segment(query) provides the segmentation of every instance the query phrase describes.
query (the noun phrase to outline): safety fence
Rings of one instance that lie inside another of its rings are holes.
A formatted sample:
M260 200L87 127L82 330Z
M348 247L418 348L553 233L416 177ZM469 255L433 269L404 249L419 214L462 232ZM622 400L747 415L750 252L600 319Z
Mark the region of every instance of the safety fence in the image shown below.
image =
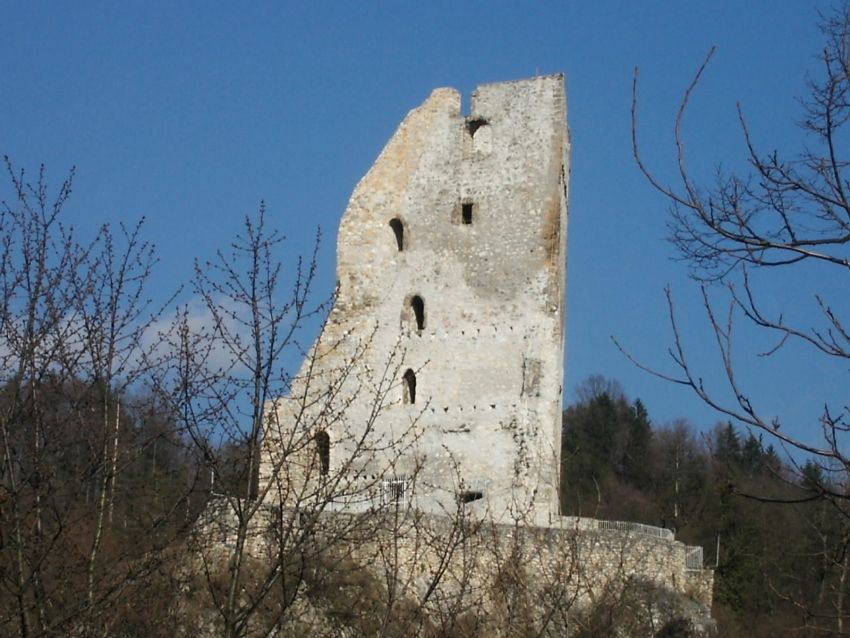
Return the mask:
M605 520L582 517L561 517L561 526L574 528L582 531L603 530L613 530L655 537L670 541L675 540L674 533L669 529L647 525L639 523L626 521L617 521Z

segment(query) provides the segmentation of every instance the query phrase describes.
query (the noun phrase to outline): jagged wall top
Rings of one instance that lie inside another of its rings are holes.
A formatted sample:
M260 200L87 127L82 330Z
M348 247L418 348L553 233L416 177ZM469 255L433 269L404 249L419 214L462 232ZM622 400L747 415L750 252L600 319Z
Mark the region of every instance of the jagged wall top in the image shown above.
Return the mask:
M461 115L461 93L451 88L435 89L425 103L408 114L375 163L355 189L339 229L338 268L342 296L368 294L369 282L383 277L396 258L391 243L375 243L375 236L386 232L386 211L394 211L403 220L411 248L433 250L436 254L449 253L465 262L464 278L480 294L513 296L517 289L530 285L529 277L545 265L553 269L554 279L564 280L558 264L564 261L565 224L560 219L559 189L567 200L568 176L560 173L568 164L569 135L566 125L566 101L562 74L524 80L482 85L472 94L470 116ZM467 233L443 232L435 223L449 219L462 199L474 200L482 213ZM488 201L508 193L516 200L509 219L489 215L494 208ZM464 123L480 121L487 123L472 139ZM559 305L561 301L550 296L563 291L560 284L547 289L549 305ZM519 225L533 224L538 233L523 232ZM481 260L487 253L506 258ZM425 190L432 194L425 203L420 195Z

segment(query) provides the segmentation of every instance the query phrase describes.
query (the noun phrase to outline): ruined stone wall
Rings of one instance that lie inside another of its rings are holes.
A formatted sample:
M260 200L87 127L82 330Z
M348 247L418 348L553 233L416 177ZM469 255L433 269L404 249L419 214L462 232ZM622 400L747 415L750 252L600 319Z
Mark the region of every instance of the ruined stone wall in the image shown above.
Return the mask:
M677 614L711 624L713 571L687 567L686 556L690 548L672 538L645 533L639 526L631 530L595 527L593 519L563 518L560 525L530 526L521 520L509 525L473 518L460 509L454 517L428 515L410 508L389 507L366 514L327 512L303 517L303 511L262 509L250 528L247 546L254 559L279 560L278 532L282 521L302 543L288 547L287 560L297 560L301 553L332 571L364 570L380 590L393 590L389 599L405 600L432 618L460 618L471 611L486 620L478 635L497 635L487 630L487 622L502 630L510 624L505 615L528 616L530 623L540 623L559 617L545 635L563 635L553 631L560 624L575 628L574 619L600 609L638 605L643 610L627 609L627 615L658 614L669 620ZM223 499L199 529L193 546L207 557L207 563L226 562L235 541L236 517Z
M286 442L293 428L326 431L330 440L329 475L342 471L353 484L385 475L411 479L402 496L431 512L451 511L459 495L497 519L512 512L532 510L539 521L557 514L563 369L569 144L563 76L549 76L479 87L473 95L470 115L461 114L461 95L453 89L438 89L405 119L376 162L356 188L340 226L338 242L338 294L326 329L306 360L291 396L277 401L267 434L262 476L269 481L275 467L299 464L315 475L316 461L305 451L289 454Z
M453 635L530 635L569 636L587 625L588 618L615 616L631 624L621 635L653 635L667 623L684 619L694 630L687 636L710 635L713 571L686 567L690 548L666 535L649 535L650 528L618 529L598 527L593 519L562 518L560 525L532 526L520 520L508 525L470 517L461 507L454 517L428 515L411 508L390 506L367 513L313 512L263 507L250 524L246 545L251 560L265 569L277 564L312 566L287 622L300 622L307 611L313 625L325 623L322 600L312 596L312 585L333 593L343 587L355 587L357 597L345 611L352 617L365 610L377 615L416 618L421 631L405 635L433 635L422 627L455 627ZM208 568L226 569L235 545L237 518L231 507L236 503L223 497L213 502L190 543L193 557Z
M492 597L500 579L509 574L516 582L515 594L525 593L538 598L541 605L564 603L578 608L598 603L607 593L615 597L630 583L645 589L652 586L695 600L709 609L712 603L713 572L709 570L688 570L685 558L688 547L681 542L630 531L611 529L587 530L572 526L530 526L523 524L496 524L491 521L443 517L423 517L412 513L394 525L388 525L369 542L355 549L355 553L373 565L376 556L388 556L386 548L392 546L399 581L417 592L414 597L421 597L436 579L440 579L441 596L450 596L454 590L472 598L479 596Z
M470 115L461 114L461 96L452 89L437 89L421 107L411 111L353 194L340 226L338 244L338 293L325 330L309 352L289 395L269 404L259 484L266 511L281 514L252 522L251 552L261 553L280 531L305 528L292 536L362 565L437 618L473 613L504 629L521 596L532 618L600 604L610 593L616 600L630 585L711 604L712 573L686 569L688 549L667 531L623 524L621 529L606 529L597 521L557 516L563 370L569 146L563 76L480 86L473 95ZM211 525L219 545L228 543L227 516L213 512Z

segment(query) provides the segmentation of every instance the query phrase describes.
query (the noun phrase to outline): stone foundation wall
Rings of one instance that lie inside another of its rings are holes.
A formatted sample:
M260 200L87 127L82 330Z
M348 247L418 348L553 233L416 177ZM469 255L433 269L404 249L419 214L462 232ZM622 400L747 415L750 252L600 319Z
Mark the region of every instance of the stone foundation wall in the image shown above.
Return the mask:
M248 545L250 553L258 557L276 555L275 526L291 526L300 530L291 538L309 539L326 548L329 556L343 557L373 573L396 596L421 603L433 614L446 614L473 607L492 610L502 607L506 595L523 601L539 615L557 608L559 613L575 613L617 598L629 587L639 590L656 589L696 603L708 613L712 603L713 571L686 568L686 554L690 548L679 541L634 531L611 529L590 529L593 519L563 518L563 526L528 526L521 520L513 524L501 524L466 516L461 509L455 517L430 515L411 508L387 509L359 515L333 512L310 516L292 511L268 508L252 522ZM212 504L198 529L206 548L224 557L234 548L237 519L229 505L221 500Z
M580 607L593 604L604 596L621 590L630 583L650 584L693 599L710 609L713 571L687 569L685 558L688 547L680 542L627 531L580 529L576 526L548 527L501 524L471 519L456 519L409 513L393 525L388 523L374 540L357 549L357 553L372 564L392 545L401 583L414 588L420 598L440 576L442 594L491 598L506 574L543 606L569 601L572 606Z

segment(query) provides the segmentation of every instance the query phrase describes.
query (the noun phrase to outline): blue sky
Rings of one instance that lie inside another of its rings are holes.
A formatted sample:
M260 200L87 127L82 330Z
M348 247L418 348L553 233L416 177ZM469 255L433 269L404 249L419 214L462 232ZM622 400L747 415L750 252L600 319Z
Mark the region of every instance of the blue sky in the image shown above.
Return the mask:
M76 189L67 213L83 231L105 221L147 219L147 236L158 245L160 259L154 287L163 294L191 276L192 257L208 257L239 230L242 217L265 199L273 222L288 236L291 255L308 252L317 224L324 230L319 284L328 293L334 282L336 229L351 191L405 115L439 86L454 86L468 95L478 84L564 71L567 77L569 120L573 141L569 256L566 380L568 401L576 384L593 372L618 379L631 397L642 397L656 423L682 416L704 429L719 418L681 389L636 370L611 343L612 334L646 363L665 368L669 335L663 289L670 283L693 357L707 381L720 389L717 364L697 292L665 240L666 204L640 175L631 156L629 109L633 68L640 67L640 135L648 162L665 178L673 171L672 122L682 92L712 44L719 48L685 123L688 156L696 176L710 178L715 166L741 167L744 149L734 107L739 100L762 147L794 150L801 137L793 125L806 71L818 69L814 57L821 46L816 14L829 3L783 2L443 2L179 3L167 2L40 3L11 1L0 6L0 152L32 171L43 161L56 184L72 164L77 167ZM773 362L752 357L765 342L743 331L740 371L754 398L797 432L817 438L816 418L823 402L846 394L847 368L830 368L801 349L786 348ZM817 277L805 272L795 280L765 281L769 301L794 308L805 323Z

